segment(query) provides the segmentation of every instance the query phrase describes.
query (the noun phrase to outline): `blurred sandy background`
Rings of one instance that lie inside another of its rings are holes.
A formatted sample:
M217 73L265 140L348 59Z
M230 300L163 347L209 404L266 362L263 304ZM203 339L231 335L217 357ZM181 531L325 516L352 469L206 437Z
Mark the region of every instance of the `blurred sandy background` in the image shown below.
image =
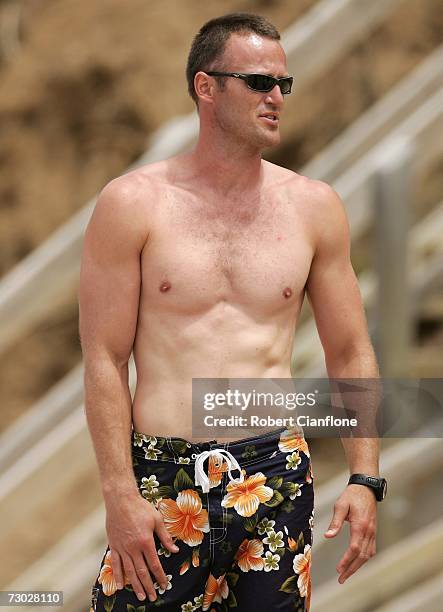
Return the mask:
M186 58L193 36L206 20L230 11L257 12L267 17L282 31L315 4L315 0L165 0L161 2L106 0L0 0L0 276L4 275L95 195L109 180L124 172L146 149L149 136L168 119L193 111L193 104L188 96L184 71ZM383 23L356 44L308 86L298 90L295 73L295 102L282 120L282 145L264 157L296 170L308 161L443 42L443 0L405 0ZM4 430L80 361L77 294L73 292L57 310L0 356L0 384L2 391L0 430ZM4 581L13 580L31 558L35 559L97 505L100 499L96 473L82 473L75 482L70 482L53 518L50 532L44 529L48 511L35 512L32 527L26 535L26 555L14 551L11 539L9 561ZM425 308L415 324L410 376L443 376L443 307L441 296L433 296L433 307ZM438 160L428 169L417 187L415 216L421 216L443 199L443 158ZM324 441L313 441L327 458L319 482L345 464L336 444L324 449ZM368 233L353 248L353 264L357 273L371 262L372 235Z

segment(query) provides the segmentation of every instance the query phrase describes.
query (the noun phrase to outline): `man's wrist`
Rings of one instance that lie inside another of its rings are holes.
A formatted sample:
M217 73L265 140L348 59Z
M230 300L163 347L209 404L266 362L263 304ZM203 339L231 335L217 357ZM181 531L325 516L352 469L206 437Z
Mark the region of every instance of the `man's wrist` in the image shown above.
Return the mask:
M125 481L121 480L117 481L113 480L102 483L102 492L105 502L109 499L117 497L130 497L139 495L138 487L135 481L131 482L131 480Z
M366 474L380 479L380 473L378 464L374 464L373 462L363 462L363 464L356 463L355 465L348 465L349 473L349 477L353 474L360 473Z
M354 484L361 486L365 486L368 488L372 489L377 501L381 501L385 498L387 491L387 483L386 479L364 473L354 473L350 475L348 482L348 486Z

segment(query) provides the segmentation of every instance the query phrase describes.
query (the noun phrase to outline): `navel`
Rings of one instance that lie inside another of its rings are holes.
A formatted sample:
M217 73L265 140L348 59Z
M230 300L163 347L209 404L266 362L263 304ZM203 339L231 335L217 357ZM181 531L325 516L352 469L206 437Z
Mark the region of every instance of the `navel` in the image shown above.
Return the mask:
M288 299L289 298L292 296L292 291L290 287L286 287L283 291L283 296Z
M168 281L164 281L160 286L160 291L163 292L167 292L171 287L171 283Z

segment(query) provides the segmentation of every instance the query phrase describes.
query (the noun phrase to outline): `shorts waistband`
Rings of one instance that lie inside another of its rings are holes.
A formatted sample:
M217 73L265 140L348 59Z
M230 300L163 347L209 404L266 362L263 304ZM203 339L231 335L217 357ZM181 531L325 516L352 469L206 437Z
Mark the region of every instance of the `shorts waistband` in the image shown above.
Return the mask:
M218 448L228 450L235 458L242 465L263 459L279 451L279 444L283 436L287 437L291 435L295 437L303 438L303 430L288 430L283 427L263 434L226 442L219 442L215 440L197 443L178 437L169 437L150 435L132 430L132 454L141 459L163 461L172 461L176 463L192 464L200 453Z

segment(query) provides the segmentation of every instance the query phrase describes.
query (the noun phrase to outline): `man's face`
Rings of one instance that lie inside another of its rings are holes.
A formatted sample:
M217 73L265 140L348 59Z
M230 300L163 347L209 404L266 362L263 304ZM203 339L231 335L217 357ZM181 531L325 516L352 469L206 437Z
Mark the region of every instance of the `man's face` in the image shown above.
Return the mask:
M219 127L225 134L242 144L246 144L259 149L274 146L280 143L279 118L284 106L284 98L277 84L270 92L259 92L249 89L243 80L227 76L224 90L216 89L214 96L214 119ZM276 77L288 76L285 53L279 42L271 39L262 37L252 33L242 35L236 34L231 35L227 42L221 66L214 69L230 72L267 74ZM268 113L277 113L277 120L273 121L264 117Z

